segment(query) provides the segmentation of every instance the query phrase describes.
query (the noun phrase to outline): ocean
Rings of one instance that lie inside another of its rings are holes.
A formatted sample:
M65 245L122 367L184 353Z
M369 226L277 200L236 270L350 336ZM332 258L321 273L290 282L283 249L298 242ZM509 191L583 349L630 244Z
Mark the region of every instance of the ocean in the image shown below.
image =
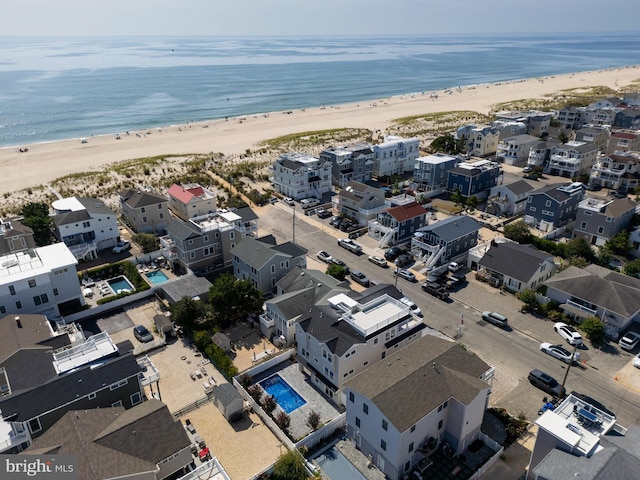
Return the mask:
M640 64L640 32L602 34L550 34L300 37L0 37L0 146L11 146L132 131L211 119L356 102L406 94L437 91L452 87Z

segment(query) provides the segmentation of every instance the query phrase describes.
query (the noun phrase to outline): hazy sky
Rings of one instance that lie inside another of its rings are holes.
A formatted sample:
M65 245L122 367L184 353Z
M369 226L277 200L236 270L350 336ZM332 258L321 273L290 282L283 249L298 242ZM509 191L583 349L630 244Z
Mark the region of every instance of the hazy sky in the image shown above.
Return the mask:
M639 30L640 0L488 0L202 0L0 0L0 35L259 35L305 35L480 33L632 31Z

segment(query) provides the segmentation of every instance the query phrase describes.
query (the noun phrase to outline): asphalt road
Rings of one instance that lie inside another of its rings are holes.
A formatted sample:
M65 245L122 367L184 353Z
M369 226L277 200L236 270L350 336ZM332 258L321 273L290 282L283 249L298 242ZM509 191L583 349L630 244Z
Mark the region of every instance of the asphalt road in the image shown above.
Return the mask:
M538 368L562 382L568 365L538 350L542 341L564 342L552 329L553 323L518 312L520 304L512 295L504 295L472 278L472 274L467 272L469 284L453 292L449 301L442 301L423 292L420 281L413 283L398 278L397 287L416 302L424 314L424 323L467 346L489 364L517 378L517 385L499 400L513 414L524 413L529 420L535 419L545 393L532 386L526 378L530 370ZM620 424L627 426L640 421L640 390L614 380L615 372L630 361L631 356L614 348L604 352L597 351L588 345L581 352L581 363L570 368L565 385L568 391L574 390L595 398L615 413ZM368 262L367 255L383 253L371 238L365 237L355 240L365 246L363 254L355 255L337 245L337 238L347 236L329 226L328 219L321 220L316 217L306 217L296 206L295 241L309 250L309 257L314 258L318 250L325 250L344 261L353 270L360 270L374 281L395 284L394 268L383 268ZM263 208L260 214L260 234L271 233L281 241L294 240L293 209L280 202ZM482 310L497 310L509 317L510 330L503 330L481 320Z

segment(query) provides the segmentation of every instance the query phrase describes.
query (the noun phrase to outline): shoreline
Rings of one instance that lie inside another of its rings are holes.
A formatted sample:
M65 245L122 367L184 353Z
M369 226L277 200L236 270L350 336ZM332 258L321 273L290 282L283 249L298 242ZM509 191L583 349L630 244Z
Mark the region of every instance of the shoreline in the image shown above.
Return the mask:
M178 155L220 153L227 155L239 155L263 141L292 133L339 128L363 128L384 132L393 119L416 115L463 110L468 110L486 114L497 104L511 101L540 98L566 89L605 86L618 90L640 79L640 64L621 67L480 84L449 87L442 90L418 92L366 100L359 102L252 114L166 126L160 126L120 133L120 140L113 134L58 140L15 146L0 147L0 167L4 173L0 181L0 192L4 194L45 184L63 176L86 171L95 171L114 162L161 155ZM29 151L20 153L19 149L27 147ZM81 138L86 138L88 143L81 143Z

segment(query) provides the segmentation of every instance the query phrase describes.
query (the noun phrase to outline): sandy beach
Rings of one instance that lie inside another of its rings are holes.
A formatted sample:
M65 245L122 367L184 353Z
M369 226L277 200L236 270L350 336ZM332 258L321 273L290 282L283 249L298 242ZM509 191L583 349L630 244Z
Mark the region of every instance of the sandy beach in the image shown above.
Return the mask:
M28 152L21 152L19 147L0 148L0 193L4 194L48 183L57 178L74 173L98 170L108 164L124 160L169 154L190 154L218 152L228 155L241 154L262 141L293 133L346 127L385 131L391 121L400 117L459 110L470 110L486 114L497 104L510 101L538 98L567 89L606 86L618 90L640 80L640 65L620 68L528 79L484 85L453 87L450 94L441 91L411 94L395 97L374 99L356 104L337 105L255 115L137 131L121 132L119 140L113 135L87 137L87 144L76 139L20 146ZM438 93L435 99L431 93Z

